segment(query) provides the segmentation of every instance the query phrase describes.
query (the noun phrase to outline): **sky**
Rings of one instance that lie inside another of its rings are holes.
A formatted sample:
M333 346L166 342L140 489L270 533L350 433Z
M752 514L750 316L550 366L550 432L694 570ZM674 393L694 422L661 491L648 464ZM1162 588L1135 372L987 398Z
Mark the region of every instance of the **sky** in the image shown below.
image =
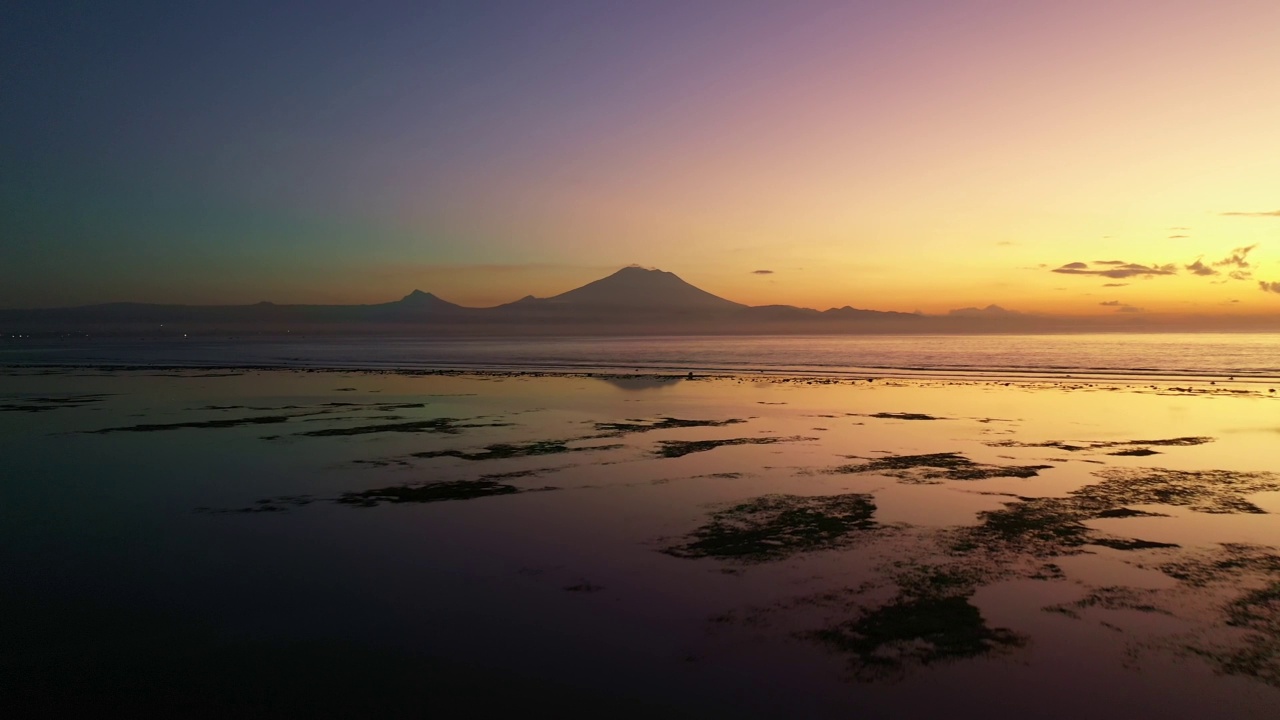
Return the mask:
M114 301L193 303L361 303L391 301L417 288L473 307L557 294L633 263L670 271L709 291L742 303L935 312L993 304L1018 311L1074 315L1194 313L1280 316L1280 6L1275 0L819 0L344 2L117 2L6 2L0 19L0 307L62 306Z

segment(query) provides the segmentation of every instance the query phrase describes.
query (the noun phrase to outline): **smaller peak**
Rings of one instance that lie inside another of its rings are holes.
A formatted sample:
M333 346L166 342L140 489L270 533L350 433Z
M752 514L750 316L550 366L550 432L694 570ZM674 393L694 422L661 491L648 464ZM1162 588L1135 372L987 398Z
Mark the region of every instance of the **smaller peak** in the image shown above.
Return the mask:
M417 302L437 299L434 295L430 293L424 292L418 289L416 289L402 298L401 302Z

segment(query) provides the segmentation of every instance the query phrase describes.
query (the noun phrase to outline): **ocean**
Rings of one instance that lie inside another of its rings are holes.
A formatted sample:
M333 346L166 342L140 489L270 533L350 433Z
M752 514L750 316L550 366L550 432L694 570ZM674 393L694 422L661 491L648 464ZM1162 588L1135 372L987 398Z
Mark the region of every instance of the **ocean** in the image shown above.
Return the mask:
M401 339L4 341L0 369L0 617L12 618L0 647L0 715L85 717L111 706L142 717L396 717L500 715L515 697L571 717L958 717L1274 719L1280 706L1280 473L1275 461L1279 404L1275 336L1108 336L1028 337L760 337L444 341ZM1176 380L1082 382L1061 377L1151 377L1159 371Z
M1031 376L1085 378L1181 378L1274 380L1280 377L1280 334L1166 334L823 336L581 337L494 339L439 339L411 337L187 338L146 339L78 338L52 340L7 337L0 340L0 365L332 368L417 370L448 369L608 372L770 373L862 376L867 375Z

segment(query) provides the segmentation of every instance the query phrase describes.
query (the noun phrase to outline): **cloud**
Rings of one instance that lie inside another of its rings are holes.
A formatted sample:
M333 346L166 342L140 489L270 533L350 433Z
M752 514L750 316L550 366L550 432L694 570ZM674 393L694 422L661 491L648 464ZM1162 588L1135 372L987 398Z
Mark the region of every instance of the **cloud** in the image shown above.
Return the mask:
M1252 279L1252 275L1251 271L1239 270L1229 272L1230 279L1243 281Z
M1259 281L1260 289L1265 292L1270 292L1280 294L1280 282L1273 282Z
M996 243L997 246L1005 247L1018 245L1016 242L1010 241L1001 241Z
M1168 236L1168 239L1174 239L1187 238L1190 236L1186 235L1182 235L1180 234L1178 235L1174 235Z
M1227 266L1231 265L1242 268L1246 268L1250 266L1247 260L1248 254L1258 246L1255 244L1250 246L1237 248L1232 250L1232 254L1220 261L1214 263L1215 267Z
M1117 307L1122 305L1121 301L1115 300L1110 301L1106 301L1099 303L1102 306L1115 306Z
M1051 272L1063 274L1100 276L1115 279L1125 279L1135 277L1146 277L1172 275L1176 274L1176 266L1171 264L1159 266L1148 266L1120 261L1106 261L1095 264L1109 265L1109 269L1092 269L1086 263L1078 262L1069 263L1053 270Z
M1124 287L1129 285L1129 283L1106 283L1101 286L1104 287Z
M769 275L774 274L774 270L769 270L755 270L750 274L763 275Z
M1185 226L1173 226L1168 229L1174 231L1186 231L1192 228Z
M1274 211L1248 212L1235 211L1231 212L1223 212L1219 214L1223 216L1246 217L1275 217L1280 218L1280 210L1276 210Z
M1111 266L1126 265L1125 261L1117 260L1104 260L1100 261L1096 260L1095 259L1094 264L1105 265L1113 265Z
M1116 312L1123 313L1139 313L1146 311L1142 308L1130 305L1122 305L1117 308Z
M1212 276L1220 274L1219 271L1215 270L1208 266L1204 265L1200 259L1198 259L1193 263L1184 267L1194 275L1203 276Z

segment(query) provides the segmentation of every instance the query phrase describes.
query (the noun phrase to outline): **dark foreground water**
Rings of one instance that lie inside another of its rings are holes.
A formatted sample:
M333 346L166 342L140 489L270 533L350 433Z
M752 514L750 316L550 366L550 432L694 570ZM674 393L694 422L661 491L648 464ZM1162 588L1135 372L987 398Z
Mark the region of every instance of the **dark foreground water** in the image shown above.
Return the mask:
M0 708L9 716L163 712L174 717L413 717L541 710L564 716L1266 718L1280 715L1280 402L1259 382L1140 383L794 379L779 377L447 375L305 371L11 368L0 375L0 613Z

